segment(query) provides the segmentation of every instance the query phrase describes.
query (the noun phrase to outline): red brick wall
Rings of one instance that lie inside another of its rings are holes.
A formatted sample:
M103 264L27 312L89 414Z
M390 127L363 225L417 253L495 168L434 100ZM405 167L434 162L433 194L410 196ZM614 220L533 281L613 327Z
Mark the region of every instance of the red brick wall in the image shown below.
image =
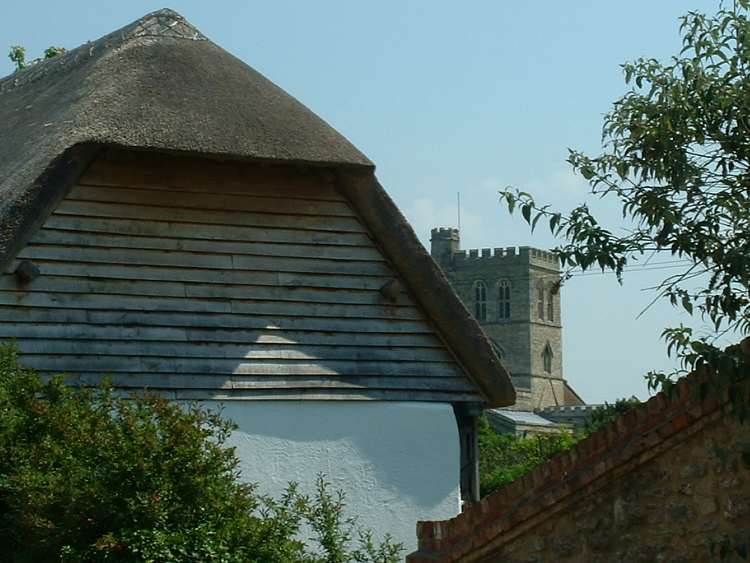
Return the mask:
M729 415L727 407L714 400L694 401L694 388L702 383L700 378L683 379L673 400L659 395L518 481L489 496L468 511L449 521L418 523L419 550L406 559L411 563L442 561L569 562L665 561L672 562L711 561L710 546L725 539L732 545L750 544L750 423L742 425Z

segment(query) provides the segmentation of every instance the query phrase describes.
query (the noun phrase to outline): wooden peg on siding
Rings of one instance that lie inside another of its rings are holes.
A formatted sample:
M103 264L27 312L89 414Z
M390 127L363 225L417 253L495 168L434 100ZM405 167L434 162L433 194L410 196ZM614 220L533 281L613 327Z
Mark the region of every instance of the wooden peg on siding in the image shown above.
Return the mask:
M396 302L399 294L401 290L401 286L399 281L395 279L391 279L382 286L379 291L385 298L392 302Z
M14 272L18 280L22 283L28 283L40 275L40 269L34 264L28 260L22 260Z

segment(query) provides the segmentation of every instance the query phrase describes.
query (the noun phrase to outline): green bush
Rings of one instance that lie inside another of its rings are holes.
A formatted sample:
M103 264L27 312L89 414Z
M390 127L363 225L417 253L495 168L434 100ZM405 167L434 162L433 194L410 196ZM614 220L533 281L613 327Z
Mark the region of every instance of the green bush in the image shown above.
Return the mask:
M233 450L224 446L234 426L219 415L194 406L184 408L155 395L120 397L110 387L84 388L66 386L60 377L44 383L34 371L19 366L14 348L2 347L0 355L0 562L213 562L230 563L265 562L342 563L348 561L397 562L401 548L388 539L376 546L368 533L359 533L358 547L353 547L358 532L353 519L344 517L344 495L334 495L321 476L313 499L300 494L293 483L278 501L257 494L253 486L238 480L238 461ZM314 533L310 548L298 539L305 526Z
M612 404L606 403L595 409L586 421L582 431L575 433L565 431L556 433L527 436L498 432L491 427L485 416L480 417L478 429L480 458L480 495L485 496L531 471L538 465L546 461L558 453L566 450L606 425L619 416L641 403L635 396L628 399L619 399Z
M584 435L587 436L592 434L602 428L621 415L629 411L636 406L640 404L640 400L634 397L615 400L612 404L606 402L595 409L586 421L584 428Z
M579 437L567 432L528 436L497 432L489 424L485 416L479 419L480 495L485 496L533 470L536 466L546 461L556 454L569 448L579 441Z

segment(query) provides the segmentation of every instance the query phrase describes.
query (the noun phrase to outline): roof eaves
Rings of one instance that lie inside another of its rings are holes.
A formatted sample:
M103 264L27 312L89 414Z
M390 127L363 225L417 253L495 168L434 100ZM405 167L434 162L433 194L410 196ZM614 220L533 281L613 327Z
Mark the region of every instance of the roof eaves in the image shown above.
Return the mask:
M377 243L402 276L450 349L455 355L485 399L487 407L509 406L515 402L515 391L507 371L488 337L457 295L442 271L422 246L413 230L371 171L352 170L348 171L339 170L337 176L338 187L350 201L375 236Z
M43 224L95 156L102 148L95 143L80 143L72 146L53 158L36 178L29 178L29 183L17 198L5 198L0 205L0 217L2 221L0 228L0 270L5 270L21 249Z

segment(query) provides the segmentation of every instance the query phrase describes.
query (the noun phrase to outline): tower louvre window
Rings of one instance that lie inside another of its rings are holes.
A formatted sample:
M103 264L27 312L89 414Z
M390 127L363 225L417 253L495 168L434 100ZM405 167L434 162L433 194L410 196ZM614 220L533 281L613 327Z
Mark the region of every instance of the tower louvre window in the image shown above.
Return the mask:
M547 296L548 301L547 302L547 320L551 322L555 321L554 320L554 302L552 292L550 292Z
M487 294L485 282L479 280L474 283L474 299L475 297L474 310L475 316L478 320L483 322L487 320Z
M546 373L552 373L552 366L553 352L548 341L542 353L543 368Z
M511 286L509 280L501 280L498 284L498 299L497 304L498 308L497 315L498 320L503 321L510 320L511 306Z
M537 292L537 302L538 318L543 321L545 317L545 292L544 285L542 281L538 281L536 286Z

